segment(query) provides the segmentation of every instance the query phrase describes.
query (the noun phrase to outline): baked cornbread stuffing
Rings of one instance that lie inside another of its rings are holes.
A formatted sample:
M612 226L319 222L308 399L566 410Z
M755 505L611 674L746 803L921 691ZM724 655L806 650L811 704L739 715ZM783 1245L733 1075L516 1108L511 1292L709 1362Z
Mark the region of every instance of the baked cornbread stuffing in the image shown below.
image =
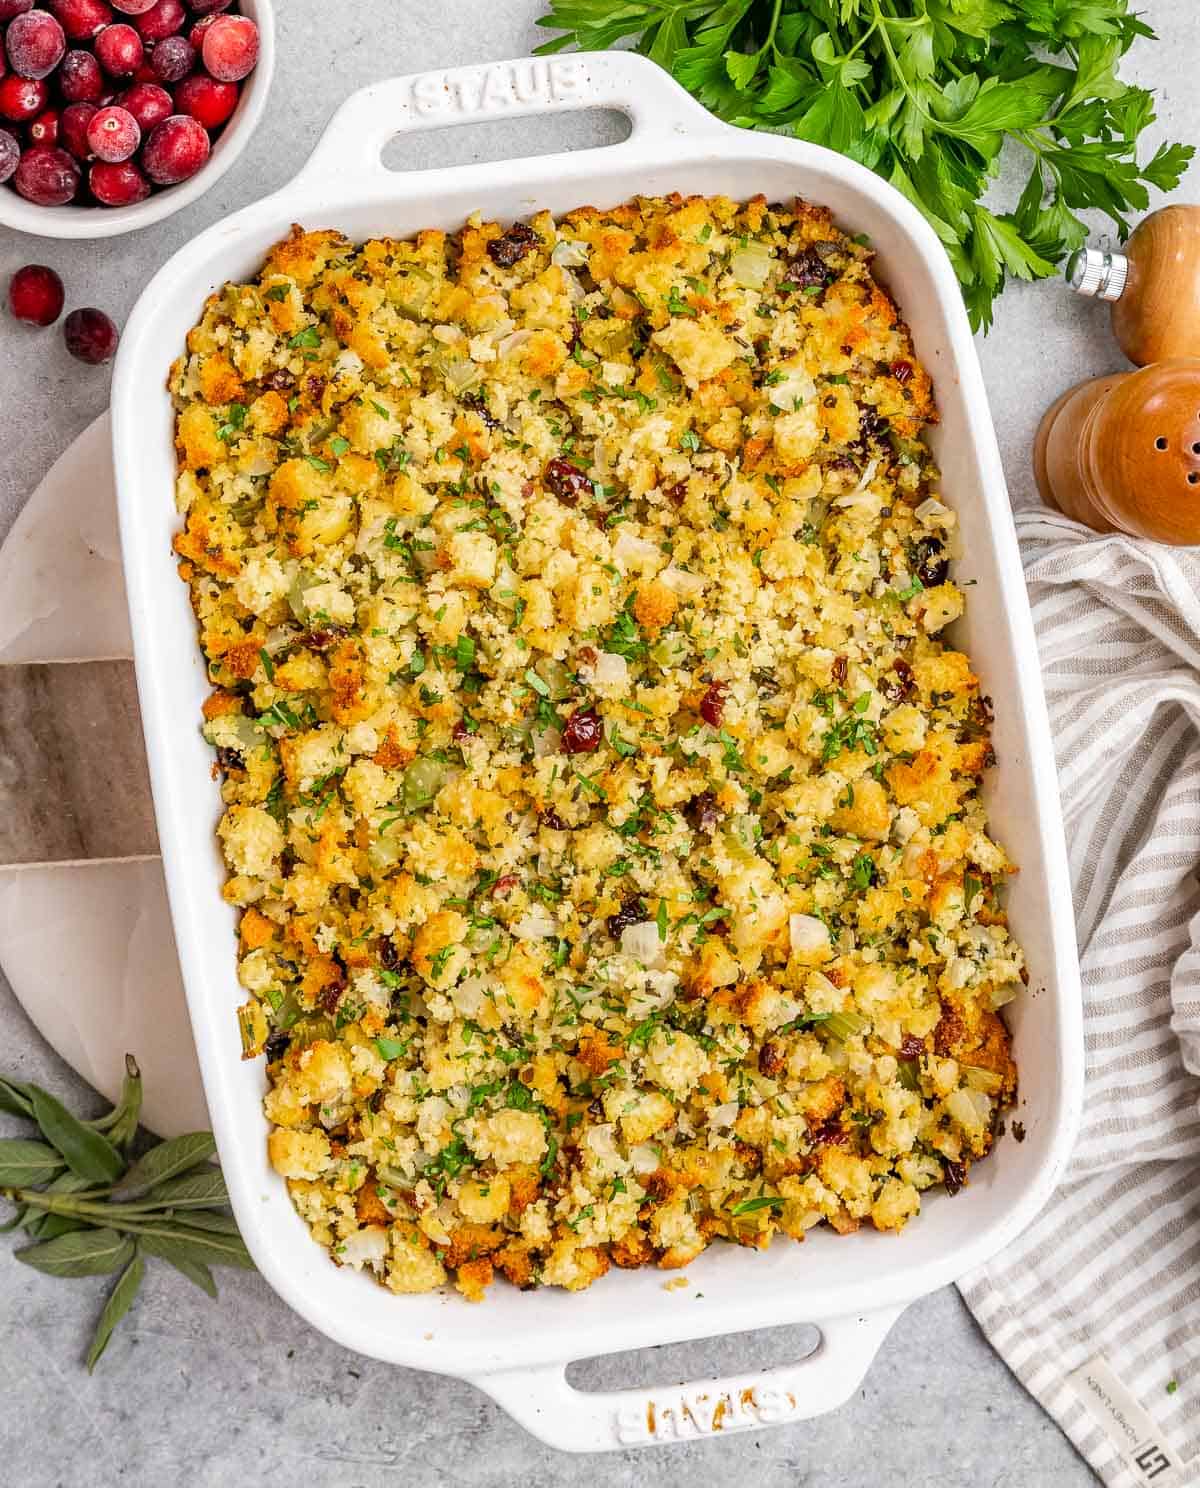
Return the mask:
M844 235L821 207L671 196L506 226L473 218L460 231L354 244L336 231L295 232L271 251L258 278L214 294L176 367L180 573L190 586L213 689L203 723L223 777L226 899L240 909L241 1028L246 1057L266 1054L270 1158L319 1244L401 1294L453 1284L477 1301L499 1273L518 1286L586 1287L613 1266L682 1268L717 1237L764 1249L776 1232L900 1230L936 1185L955 1193L990 1147L1017 1080L999 1007L1020 990L1024 967L1000 901L1010 862L989 835L978 789L990 757L990 709L966 656L939 638L964 604L948 573L956 526L920 429L936 417L929 382L891 299L870 277L871 248Z

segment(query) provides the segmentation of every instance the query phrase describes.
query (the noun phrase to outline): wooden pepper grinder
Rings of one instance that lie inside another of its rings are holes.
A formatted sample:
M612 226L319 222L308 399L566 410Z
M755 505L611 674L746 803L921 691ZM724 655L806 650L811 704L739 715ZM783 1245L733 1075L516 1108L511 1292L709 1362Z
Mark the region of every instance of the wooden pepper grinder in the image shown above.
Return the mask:
M1043 500L1098 531L1117 531L1174 545L1200 544L1200 356L1170 358L1133 372L1113 374L1082 383L1061 396L1044 416L1034 441L1034 468Z
M1126 356L1138 367L1172 357L1200 355L1200 205L1170 205L1147 216L1134 231L1121 254L1089 248L1074 253L1067 268L1068 281L1078 293L1110 301L1113 332Z

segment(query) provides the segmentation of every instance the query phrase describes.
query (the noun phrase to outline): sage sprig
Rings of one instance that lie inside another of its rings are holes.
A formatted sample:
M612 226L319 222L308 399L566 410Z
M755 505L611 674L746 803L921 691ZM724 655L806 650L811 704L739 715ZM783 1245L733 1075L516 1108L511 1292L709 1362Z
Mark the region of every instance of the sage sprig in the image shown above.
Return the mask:
M150 1146L135 1160L132 1155L142 1103L142 1081L136 1061L128 1054L121 1098L107 1115L87 1122L75 1116L58 1099L36 1085L0 1077L0 1111L35 1123L43 1140L21 1137L0 1140L0 1197L16 1207L0 1231L23 1229L34 1243L14 1252L16 1259L49 1275L70 1278L120 1273L101 1313L85 1362L92 1372L117 1325L130 1309L144 1276L147 1255L164 1260L213 1298L218 1294L211 1268L217 1265L254 1266L228 1207L228 1195L220 1170L209 1163L216 1147L210 1132L191 1133Z

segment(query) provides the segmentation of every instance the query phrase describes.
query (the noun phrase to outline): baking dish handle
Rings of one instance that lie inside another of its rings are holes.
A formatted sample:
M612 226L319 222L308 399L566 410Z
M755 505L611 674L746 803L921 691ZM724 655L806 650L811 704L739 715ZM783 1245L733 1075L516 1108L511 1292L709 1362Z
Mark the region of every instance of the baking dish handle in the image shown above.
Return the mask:
M609 149L623 149L652 135L718 131L723 127L658 65L636 54L616 52L519 59L412 75L371 84L350 96L336 111L300 175L300 179L390 177L394 174L382 164L383 149L395 135L499 119L595 108L618 110L630 119L631 139Z
M507 1413L538 1439L562 1451L588 1452L667 1444L803 1421L831 1411L844 1404L857 1389L902 1308L893 1308L865 1315L840 1318L818 1323L821 1340L815 1351L800 1362L754 1373L663 1387L603 1392L579 1391L566 1380L566 1363L471 1376L469 1381L492 1397Z

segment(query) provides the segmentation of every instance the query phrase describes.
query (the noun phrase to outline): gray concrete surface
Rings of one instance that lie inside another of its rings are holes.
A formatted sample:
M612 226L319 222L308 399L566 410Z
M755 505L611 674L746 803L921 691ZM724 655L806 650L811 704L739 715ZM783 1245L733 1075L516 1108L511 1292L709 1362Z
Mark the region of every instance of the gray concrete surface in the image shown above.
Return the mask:
M158 1266L96 1375L89 1379L80 1362L102 1290L96 1281L54 1282L16 1265L0 1242L0 1482L36 1488L182 1483L194 1488L295 1481L313 1488L449 1483L481 1488L504 1484L741 1484L866 1488L891 1484L935 1488L1080 1488L1096 1480L989 1348L953 1290L911 1306L893 1331L857 1398L833 1416L801 1425L651 1453L576 1460L539 1446L469 1386L360 1359L308 1330L256 1277L225 1273L219 1305ZM0 232L0 280L25 261L51 262L67 280L69 305L96 304L122 322L147 277L203 226L284 183L302 163L332 108L355 86L387 75L522 54L537 42L538 0L445 0L436 8L401 0L333 4L323 0L281 0L279 72L266 118L243 160L208 196L166 223L113 243L67 245ZM1104 317L1051 283L1013 289L1001 303L997 327L980 348L1014 498L1028 492L1028 447L1042 408L1069 383L1121 365ZM56 333L31 333L0 315L0 538L50 462L106 406L108 374L70 361ZM1188 0L1143 0L1142 9L1164 41L1137 49L1125 72L1160 89L1160 129L1185 140L1200 137L1200 102L1191 83L1195 23ZM395 161L422 167L612 139L613 121L585 117L463 130L404 142ZM596 1387L739 1369L788 1357L788 1329L587 1364L576 1383ZM0 979L0 1069L43 1082L75 1101L88 1091L40 1040Z

